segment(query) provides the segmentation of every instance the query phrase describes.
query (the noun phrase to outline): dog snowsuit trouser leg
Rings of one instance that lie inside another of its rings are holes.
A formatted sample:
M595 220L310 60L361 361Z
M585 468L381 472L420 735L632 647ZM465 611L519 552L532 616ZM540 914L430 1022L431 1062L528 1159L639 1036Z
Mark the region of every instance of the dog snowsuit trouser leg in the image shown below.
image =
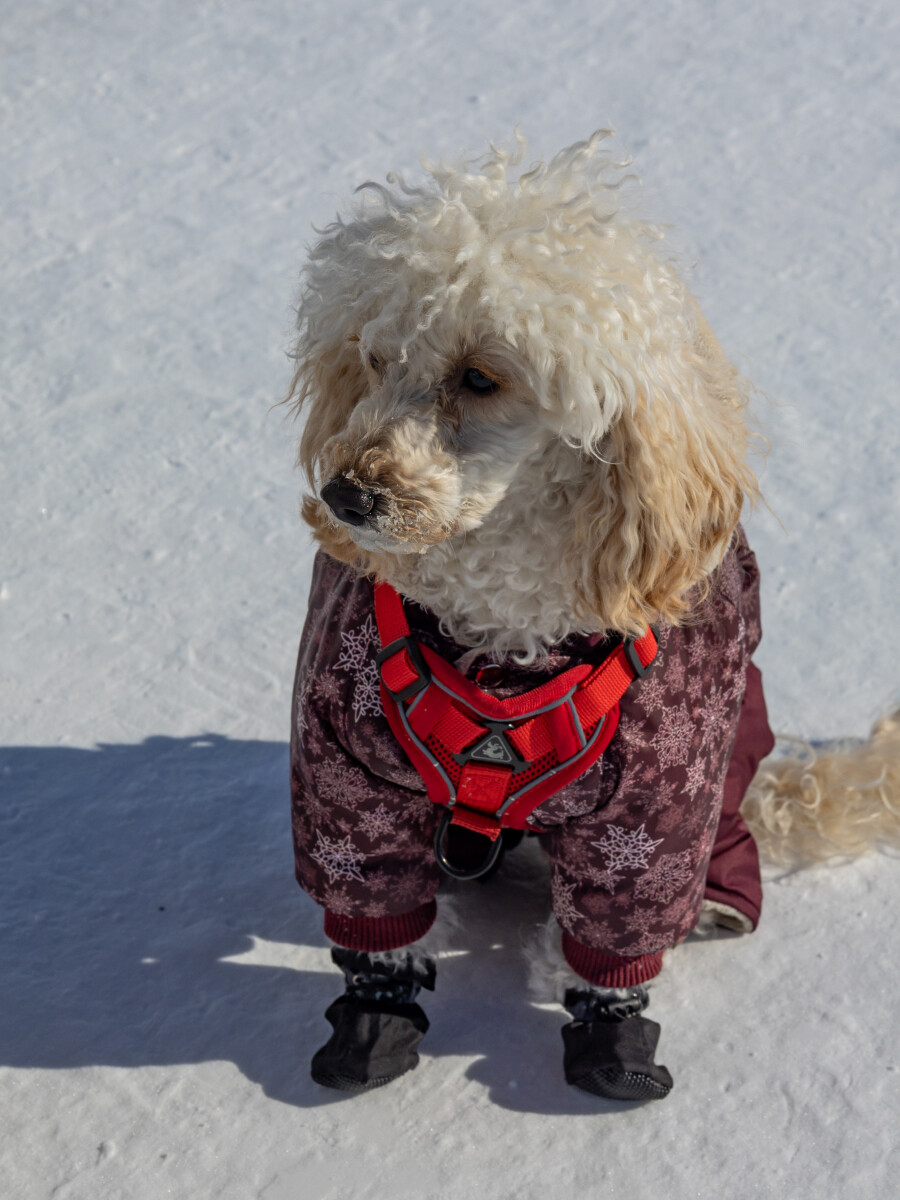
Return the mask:
M739 815L740 802L759 761L772 747L759 673L749 660L760 639L758 574L754 557L740 529L693 621L684 627L661 627L659 657L645 678L634 680L622 700L619 726L603 757L583 775L540 804L529 820L551 858L553 910L563 930L563 949L572 968L589 982L612 987L642 983L659 972L663 951L683 940L696 923L704 897L735 913L748 929L755 927L760 914L761 890L755 846ZM371 582L320 551L316 559L294 690L291 749L292 820L297 881L325 910L325 933L342 947L369 951L394 949L424 936L433 921L442 874L433 855L434 836L442 814L394 736L382 709L376 656L380 648ZM602 637L571 637L538 666L486 670L489 658L476 659L464 673L500 699L534 686L596 653ZM407 601L406 613L414 637L453 664L467 649L441 634L435 614Z

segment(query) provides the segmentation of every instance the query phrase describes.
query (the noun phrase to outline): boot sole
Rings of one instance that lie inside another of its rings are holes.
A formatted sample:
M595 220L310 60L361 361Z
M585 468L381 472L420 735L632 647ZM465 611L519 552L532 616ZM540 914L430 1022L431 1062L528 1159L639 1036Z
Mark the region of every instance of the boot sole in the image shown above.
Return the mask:
M335 1073L317 1072L311 1072L312 1079L319 1085L340 1091L359 1093L376 1089L392 1082L408 1072L404 1071L398 1074L376 1077L366 1081L361 1081L350 1076Z
M582 1075L571 1081L573 1085L591 1094L608 1099L627 1101L645 1101L665 1098L669 1093L671 1088L642 1073L617 1071L613 1069L595 1069Z

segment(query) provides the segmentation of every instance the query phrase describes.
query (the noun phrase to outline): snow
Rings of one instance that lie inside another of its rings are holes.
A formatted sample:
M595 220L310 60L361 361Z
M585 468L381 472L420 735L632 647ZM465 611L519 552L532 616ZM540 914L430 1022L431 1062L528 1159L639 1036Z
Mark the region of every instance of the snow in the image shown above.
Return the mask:
M441 964L421 1068L388 1089L348 1100L309 1081L307 1059L328 1032L321 1014L338 989L317 910L292 881L286 790L289 696L312 553L297 512L292 429L275 403L287 389L291 306L306 242L362 180L511 135L519 121L535 153L549 153L609 123L635 155L649 213L670 222L712 327L761 392L757 414L773 446L762 478L769 504L748 526L764 572L765 638L759 655L775 727L812 738L861 734L897 692L898 501L900 10L883 0L724 5L691 1L530 0L483 3L161 0L34 0L7 8L0 32L3 464L0 487L7 522L0 568L4 713L0 855L0 1088L5 1116L0 1178L10 1200L153 1200L165 1196L251 1200L598 1196L679 1200L889 1196L897 1176L897 1003L893 979L898 878L891 855L770 877L763 923L755 936L690 941L652 993L675 1089L663 1104L633 1107L596 1101L563 1084L559 1010L527 1003L520 937L547 912L528 849L502 880L460 893L467 934Z

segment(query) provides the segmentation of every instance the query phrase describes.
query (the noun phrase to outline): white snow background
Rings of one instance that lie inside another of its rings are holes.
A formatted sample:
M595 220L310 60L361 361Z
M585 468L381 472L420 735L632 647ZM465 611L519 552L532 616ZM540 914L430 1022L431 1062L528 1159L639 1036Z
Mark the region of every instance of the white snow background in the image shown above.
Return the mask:
M34 0L5 6L0 32L2 287L2 770L0 1086L3 1098L0 1192L5 1200L252 1200L364 1200L616 1197L622 1200L887 1198L897 1195L897 874L894 856L770 876L763 923L754 937L689 941L654 990L652 1010L677 1087L664 1103L633 1107L594 1100L563 1083L560 1011L528 1004L519 940L547 911L527 851L500 881L461 893L468 934L441 967L420 1069L387 1089L352 1099L311 1084L307 1059L329 1032L321 1013L340 989L315 908L292 881L286 744L293 665L306 602L311 546L299 520L292 429L274 404L287 389L292 308L306 243L363 180L510 137L518 121L536 158L613 123L644 181L647 212L673 225L703 307L726 348L762 389L757 412L774 445L762 478L771 507L748 522L764 575L763 666L774 727L814 739L861 735L898 692L898 388L900 373L900 11L887 0L707 3L698 0L425 2Z

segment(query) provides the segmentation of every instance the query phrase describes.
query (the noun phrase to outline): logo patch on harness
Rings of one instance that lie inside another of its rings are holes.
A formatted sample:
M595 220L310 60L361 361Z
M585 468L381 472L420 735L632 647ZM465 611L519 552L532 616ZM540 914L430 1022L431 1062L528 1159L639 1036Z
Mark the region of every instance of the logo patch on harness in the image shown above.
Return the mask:
M488 763L512 766L516 765L516 757L504 738L498 733L494 732L490 734L469 752L469 760Z

